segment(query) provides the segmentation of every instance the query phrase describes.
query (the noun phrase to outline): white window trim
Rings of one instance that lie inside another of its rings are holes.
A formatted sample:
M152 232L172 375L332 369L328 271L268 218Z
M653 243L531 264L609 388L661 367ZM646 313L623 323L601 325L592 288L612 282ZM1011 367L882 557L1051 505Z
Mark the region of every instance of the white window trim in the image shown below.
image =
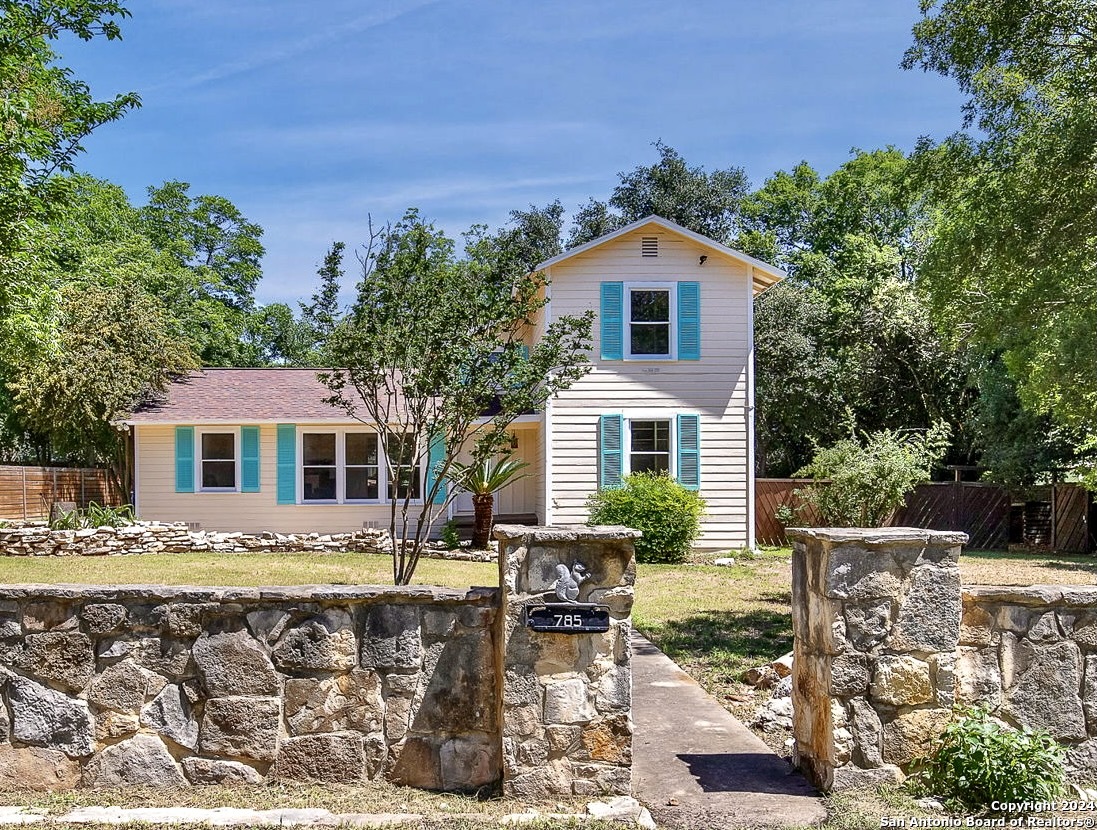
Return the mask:
M194 431L195 485L195 492L202 493L240 493L242 466L240 432L240 428L212 427L196 427ZM233 438L233 447L235 467L235 486L228 488L219 487L215 488L202 486L203 474L202 436L206 434L230 434Z
M358 505L376 505L389 503L388 486L388 467L384 444L383 435L375 430L351 427L317 427L298 429L296 439L296 504L305 506ZM303 440L306 434L332 434L336 436L336 500L304 500L304 486ZM376 434L378 441L378 499L347 499L345 494L346 486L346 469L345 446L346 434ZM422 505L422 498L410 500L411 505ZM421 470L421 487L425 487L425 473Z
M677 360L677 281L667 281L649 282L624 282L623 335L623 359L630 361L646 361L665 362ZM631 349L631 294L632 290L664 290L668 291L669 307L669 354L665 355L632 354Z

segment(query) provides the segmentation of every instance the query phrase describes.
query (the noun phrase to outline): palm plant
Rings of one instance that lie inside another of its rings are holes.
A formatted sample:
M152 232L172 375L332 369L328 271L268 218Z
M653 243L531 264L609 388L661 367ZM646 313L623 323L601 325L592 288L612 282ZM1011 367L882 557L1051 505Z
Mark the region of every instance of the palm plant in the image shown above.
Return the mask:
M473 549L487 549L492 523L494 493L503 487L513 483L528 475L519 471L529 466L528 462L512 459L509 455L496 460L485 458L469 464L454 462L451 467L450 478L456 485L472 494L474 513L472 544Z

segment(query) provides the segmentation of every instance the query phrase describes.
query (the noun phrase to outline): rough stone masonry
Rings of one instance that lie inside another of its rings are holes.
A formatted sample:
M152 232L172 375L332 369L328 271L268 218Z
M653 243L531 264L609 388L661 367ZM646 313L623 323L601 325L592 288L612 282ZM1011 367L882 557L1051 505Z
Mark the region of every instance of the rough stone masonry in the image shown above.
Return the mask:
M884 529L821 529L789 531L793 544L793 618L795 641L793 696L796 761L819 788L832 789L901 778L915 759L928 753L951 718L953 705L981 705L1013 727L1046 730L1067 749L1068 772L1090 781L1097 775L1097 586L961 587L958 560L965 534L907 528Z
M498 790L531 796L628 794L631 780L631 680L628 645L636 532L621 528L499 528L501 587L459 591L442 588L310 585L281 588L0 585L0 788L58 789L79 786L254 784L281 779L360 783L382 776L396 783L444 791ZM578 563L586 570L578 600L604 603L612 610L611 628L605 633L536 634L526 629L523 607L554 588L555 567Z
M0 597L0 786L55 788L135 785L244 784L280 779L361 782L383 774L395 782L433 789L466 790L495 786L498 778L500 729L494 684L496 589L391 588L330 586L235 589L146 586L3 586Z

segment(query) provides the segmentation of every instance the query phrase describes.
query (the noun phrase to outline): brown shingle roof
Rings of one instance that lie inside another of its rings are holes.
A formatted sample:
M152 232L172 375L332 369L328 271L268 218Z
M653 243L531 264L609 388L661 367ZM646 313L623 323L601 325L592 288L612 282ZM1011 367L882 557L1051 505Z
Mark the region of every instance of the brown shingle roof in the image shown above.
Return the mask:
M164 399L141 406L124 422L141 424L149 423L191 424L196 423L225 423L328 421L347 422L349 418L344 411L323 402L332 392L317 379L318 369L274 368L207 368L171 384Z

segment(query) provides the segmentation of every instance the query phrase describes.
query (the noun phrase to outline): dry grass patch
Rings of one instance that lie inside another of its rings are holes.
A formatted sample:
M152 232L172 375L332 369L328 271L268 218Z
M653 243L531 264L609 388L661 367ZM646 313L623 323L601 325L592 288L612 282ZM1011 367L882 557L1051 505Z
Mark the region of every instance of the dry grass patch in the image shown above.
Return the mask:
M381 779L362 785L332 784L294 784L284 783L245 787L206 786L181 789L140 787L127 787L123 789L82 789L51 793L12 791L6 792L0 802L46 810L54 819L78 807L98 806L131 808L174 807L211 809L221 807L261 810L288 809L325 809L333 813L407 813L441 817L459 817L468 819L495 820L509 813L522 812L532 806L542 812L561 812L583 814L588 800L568 799L539 804L508 798L479 798L469 795L435 793L391 784Z
M264 585L335 584L340 585L369 584L393 584L392 559L382 554L340 553L181 553L104 556L28 557L0 557L0 583L59 583L259 586ZM494 564L422 558L415 575L414 584L466 588L473 585L498 586L498 567Z
M1053 555L1049 554L993 551L963 551L960 561L963 584L984 585L1084 584L1097 584L1097 557L1086 555Z

